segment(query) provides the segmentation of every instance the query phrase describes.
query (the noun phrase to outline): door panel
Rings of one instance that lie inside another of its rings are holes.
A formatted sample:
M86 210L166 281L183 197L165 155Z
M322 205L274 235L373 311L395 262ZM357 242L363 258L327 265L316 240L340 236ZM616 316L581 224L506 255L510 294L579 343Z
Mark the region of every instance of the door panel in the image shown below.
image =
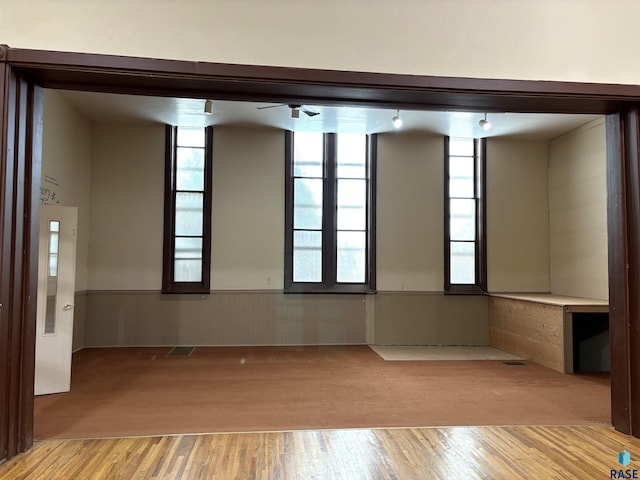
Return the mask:
M77 207L41 206L40 230L36 338L35 395L65 392L70 390L74 306L75 288Z

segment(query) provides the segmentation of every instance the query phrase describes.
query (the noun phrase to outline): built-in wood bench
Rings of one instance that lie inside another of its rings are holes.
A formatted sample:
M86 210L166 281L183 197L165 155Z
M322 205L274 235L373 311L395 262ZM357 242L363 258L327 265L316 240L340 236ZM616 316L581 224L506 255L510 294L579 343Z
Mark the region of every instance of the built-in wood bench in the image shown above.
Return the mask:
M574 319L590 319L589 314L608 314L609 309L608 302L603 300L536 293L524 294L490 294L490 338L491 346L501 350L527 359L561 372L574 373Z

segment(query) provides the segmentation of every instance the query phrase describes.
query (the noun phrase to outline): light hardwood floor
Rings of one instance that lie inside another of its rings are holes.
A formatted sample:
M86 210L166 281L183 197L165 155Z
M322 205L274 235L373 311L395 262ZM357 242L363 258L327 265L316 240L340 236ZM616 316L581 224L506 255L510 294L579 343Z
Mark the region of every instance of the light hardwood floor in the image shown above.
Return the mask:
M631 438L602 426L563 426L543 427L510 426L506 427L460 427L333 430L145 437L113 439L71 440L52 440L37 442L33 449L0 466L0 479L284 479L537 479L587 479L610 478L610 469L640 469L640 439ZM626 468L618 464L618 451L630 451L631 462Z

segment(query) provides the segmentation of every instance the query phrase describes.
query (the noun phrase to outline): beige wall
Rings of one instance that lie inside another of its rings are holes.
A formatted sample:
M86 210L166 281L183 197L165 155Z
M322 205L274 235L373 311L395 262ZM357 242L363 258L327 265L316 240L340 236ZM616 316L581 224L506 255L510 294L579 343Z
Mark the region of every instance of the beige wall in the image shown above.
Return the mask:
M378 293L372 303L374 312L373 333L374 342L382 344L487 344L489 340L489 309L486 297L443 295L444 270L443 261L443 137L415 133L378 135L377 246ZM547 171L548 161L548 142L533 142L489 138L487 149L487 179L488 279L489 289L495 291L549 291L549 241Z
M280 130L240 127L216 127L214 131L213 185L212 296L158 296L161 276L163 160L164 139L162 126L122 126L96 125L95 140L91 265L91 291L86 303L90 320L86 333L88 345L173 344L200 343L221 345L234 344L363 343L368 339L379 343L488 344L487 305L481 300L445 299L441 292L443 281L443 179L443 138L419 133L379 135L378 234L378 289L392 293L390 297L282 295L284 239L284 134ZM158 329L151 329L147 322L156 320ZM331 312L335 320L329 320L322 312ZM397 291L412 292L407 295L392 295ZM415 309L416 301L425 308Z
M125 126L97 125L95 135L94 175L92 179L93 209L91 228L91 290L159 290L161 286L162 264L164 177L164 125L131 125ZM284 136L282 131L272 129L217 127L214 134L212 257L212 290L283 289Z
M376 226L377 244L377 286L379 291L442 291L444 270L443 260L443 178L444 172L443 151L443 137L415 133L411 134L378 134L377 222Z
M78 207L78 227L76 261L76 291L83 291L87 289L88 281L89 230L91 192L90 187L92 148L92 130L91 123L70 107L66 101L55 91L47 89L44 92L43 107L43 134L41 198L43 204Z
M126 125L120 126L96 124L94 128L94 151L91 189L92 193L89 290L144 290L161 289L164 185L164 153L165 131L163 125Z
M91 192L90 188L92 147L92 128L91 123L71 108L58 92L46 89L43 98L43 135L42 158L41 199L42 204L78 207L76 262L73 351L85 346L86 309L84 300L88 284L89 265L90 207Z
M573 1L526 0L507 2L503 0L398 0L394 1L328 0L320 2L280 0L263 1L199 0L145 2L128 0L78 0L65 2L0 0L0 42L19 47L222 62L469 77L564 80L640 84L640 65L636 60L640 34L637 24L640 17L640 3L636 0L589 0Z
M378 291L442 291L444 271L443 256L443 137L426 134L410 133L406 134L382 134L378 137L377 254ZM537 142L492 138L487 141L487 187L488 285L490 291L517 292L546 292L550 291L549 274L549 230L547 173L548 169L548 141Z
M91 266L90 290L160 290L162 258L164 126L122 126L98 125L95 129L94 161L92 181ZM212 290L281 290L283 284L284 136L282 131L262 128L216 127L214 135L212 270ZM409 133L405 134L382 134L378 136L377 270L378 290L383 291L441 292L443 284L443 138L428 134ZM492 291L548 291L547 143L491 139L488 143L488 186L489 284Z
M550 148L549 171L550 249L550 265L551 293L601 299L608 299L607 215L606 200L605 129L604 120L600 119L551 141Z
M527 142L504 139L492 138L487 140L487 253L488 289L492 292L550 292L549 272L549 226L547 173L548 169L548 142Z
M212 290L257 289L267 289L282 290L284 272L284 131L273 129L216 127L214 132L213 177L212 263L211 286Z
M212 280L213 296L199 297L160 297L162 262L164 127L160 125L94 125L92 129L91 205L88 294L82 301L90 320L84 329L91 345L167 342L171 344L193 343L213 314L218 329L201 340L213 344L269 344L280 342L355 342L445 344L486 344L488 340L488 305L486 301L443 296L443 138L436 136L411 132L382 134L378 136L377 267L379 295L353 297L348 305L335 297L321 301L313 296L282 295L283 269L284 161L284 132L265 128L217 127L214 133ZM494 291L549 291L549 247L547 179L548 143L492 139L488 140L488 180L489 288ZM319 308L329 308L333 314L354 316L342 326L312 312ZM147 333L149 318L161 315L168 331ZM179 313L176 321L163 314L169 305ZM57 132L50 122L49 135ZM294 333L285 339L287 327ZM234 327L235 318L245 319Z

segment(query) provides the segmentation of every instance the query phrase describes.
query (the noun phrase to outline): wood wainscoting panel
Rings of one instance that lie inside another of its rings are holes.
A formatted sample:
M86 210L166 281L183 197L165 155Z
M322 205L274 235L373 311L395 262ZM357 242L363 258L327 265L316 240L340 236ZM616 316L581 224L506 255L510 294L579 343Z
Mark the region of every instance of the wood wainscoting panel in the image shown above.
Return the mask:
M210 295L164 294L153 291L90 291L87 295L86 346L127 346L204 345L221 346L244 345L327 345L364 344L366 340L366 304L364 295L313 295L285 294L275 291L214 292Z
M75 352L85 347L86 320L87 308L87 295L85 290L81 292L76 292L74 297L73 338L72 350Z
M563 314L563 307L554 305L537 303L513 299L490 297L490 339L492 347L514 354L561 372L564 372Z
M489 318L488 297L479 295L446 295L441 292L379 292L375 297L375 344L388 345L489 345Z

